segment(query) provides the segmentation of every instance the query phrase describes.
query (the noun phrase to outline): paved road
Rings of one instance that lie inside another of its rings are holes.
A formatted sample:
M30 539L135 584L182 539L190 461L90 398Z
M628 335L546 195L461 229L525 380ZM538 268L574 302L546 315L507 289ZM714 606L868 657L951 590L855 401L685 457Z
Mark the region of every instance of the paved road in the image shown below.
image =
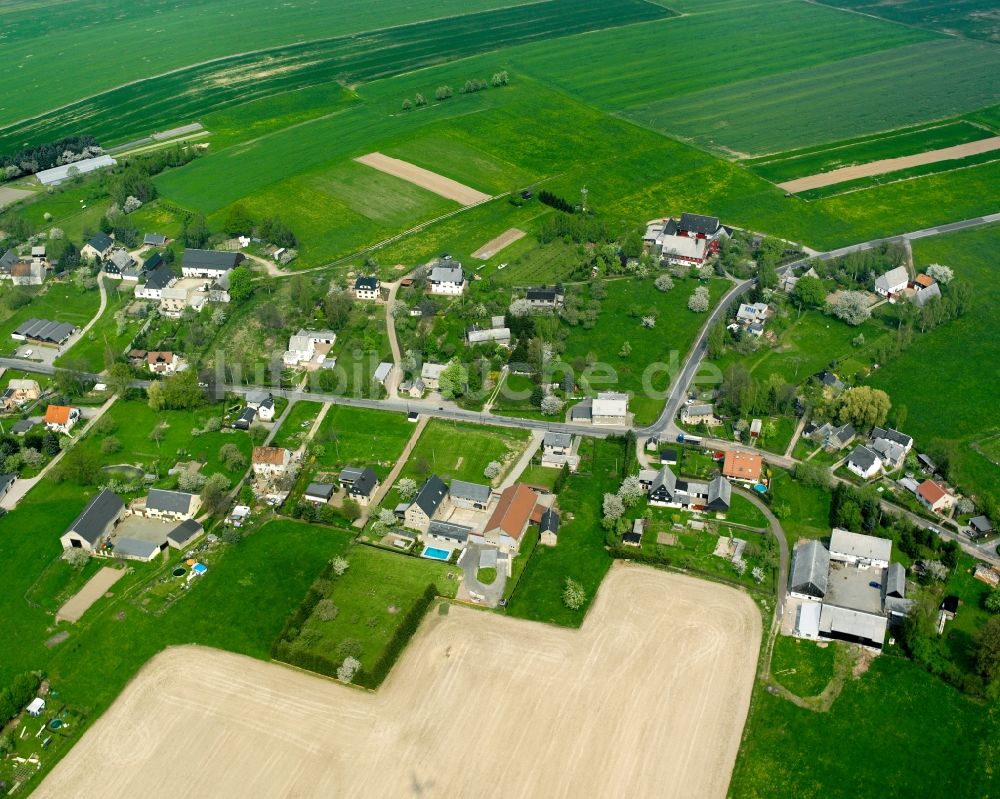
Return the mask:
M760 510L768 521L770 532L778 544L779 554L778 576L776 583L776 617L779 621L783 617L790 559L787 537L780 522L767 505L753 492L734 485L733 492L743 497Z

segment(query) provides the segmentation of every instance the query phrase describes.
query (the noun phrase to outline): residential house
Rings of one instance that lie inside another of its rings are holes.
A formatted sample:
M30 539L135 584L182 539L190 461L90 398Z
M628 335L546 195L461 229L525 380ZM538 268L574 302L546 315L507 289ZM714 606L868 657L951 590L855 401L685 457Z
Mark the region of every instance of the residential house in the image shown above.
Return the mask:
M913 438L892 428L885 429L878 427L874 427L871 432L870 439L873 443L880 439L885 439L901 445L907 454L909 453L913 444Z
M381 298L380 281L377 276L358 276L355 282L354 289L355 297L360 300L377 300Z
M451 500L455 507L473 510L486 510L492 495L492 489L489 485L479 484L458 480L453 480L450 487L450 494Z
M168 519L179 521L191 519L196 515L201 503L200 497L196 494L180 491L157 489L150 489L146 498L143 514L149 518Z
M693 403L682 408L680 415L681 422L688 425L695 425L704 424L710 426L718 424L719 422L714 413L714 408L712 404L704 403Z
M591 411L591 419L593 425L626 425L628 421L628 394L613 392L600 392L592 402Z
M550 507L544 510L539 521L539 528L540 532L539 543L546 546L557 546L559 528L561 523L561 519L559 514L554 508Z
M59 433L68 434L73 427L81 417L81 410L69 406L49 405L46 410L44 421L46 428L51 431Z
M163 290L173 286L176 281L176 277L168 265L161 263L151 271L147 271L145 282L135 288L135 296L140 299L161 300Z
M870 442L869 447L879 457L882 462L884 471L889 472L895 471L903 466L907 451L900 443L886 438L877 438Z
M234 429L248 431L256 418L257 414L257 409L248 406L242 409L240 413L234 421L232 425Z
M11 339L34 342L49 345L63 345L77 329L73 325L44 319L31 318L19 325L11 334Z
M822 601L826 595L830 568L830 552L820 541L813 539L798 544L794 550L791 574L789 580L789 594L796 598L814 601Z
M142 247L162 247L166 245L167 241L167 236L155 233L147 233L144 236Z
M537 496L533 490L521 483L516 483L501 492L499 501L482 531L471 535L469 539L475 542L498 547L501 551L513 553L517 552L522 537L529 523L537 501Z
M533 311L538 312L543 311L556 310L564 305L565 293L561 285L556 285L555 287L549 288L544 286L535 288L528 289L525 295L525 299L528 303Z
M749 484L754 484L760 481L763 460L760 455L752 452L736 450L726 451L722 472L724 476L733 480Z
M114 246L114 240L109 236L103 232L99 232L92 237L81 249L81 257L86 260L95 260L102 261L109 257Z
M425 389L433 391L438 389L440 376L447 365L430 362L426 362L422 366L420 378Z
M191 291L187 288L171 286L161 289L159 309L160 314L169 318L180 318L188 305L199 312L208 298L203 294Z
M336 333L330 330L310 330L300 329L297 334L290 337L288 349L283 356L284 365L291 367L312 362L317 354L317 345L322 344L332 346L336 340Z
M829 549L831 559L861 568L888 568L891 554L892 541L889 539L855 533L841 528L834 528L831 533Z
M736 317L736 321L746 326L759 322L765 322L769 314L769 306L767 303L760 302L751 304L740 304Z
M242 253L204 250L198 249L185 249L182 264L182 274L186 277L211 278L216 279L226 275L244 260Z
M839 426L835 426L828 422L818 426L811 421L803 430L803 436L820 444L829 452L837 451L844 448L854 440L857 434L855 428L848 423Z
M813 375L812 379L819 383L825 391L833 396L837 396L844 390L845 384L841 381L837 375L832 372L826 370Z
M700 265L710 256L717 253L722 240L730 236L730 231L720 224L718 218L694 214L684 213L679 220L669 218L649 223L644 238L645 248L663 262L670 263Z
M440 295L462 295L466 284L463 270L460 262L440 260L432 268L429 275L430 293Z
M163 375L170 375L175 373L181 369L183 364L182 359L175 353L164 351L151 351L147 353L147 365L150 372Z
M858 445L847 458L846 465L848 470L866 480L870 479L879 474L882 468L882 464L878 455L866 446L862 445Z
M126 509L124 502L115 493L108 489L104 489L92 499L81 513L66 530L60 539L63 549L78 548L93 552L98 550L103 539L109 536L125 515Z
M266 446L259 446L254 448L252 455L252 467L254 474L266 477L272 477L282 475L287 472L291 463L291 452L285 448Z
M393 366L392 362L381 362L376 368L373 374L373 382L383 386L383 388L392 372Z
M452 506L447 485L435 475L431 475L423 484L412 502L408 507L404 515L404 522L405 526L423 533L428 531L431 521L436 519L445 514Z
M348 497L363 506L369 505L380 485L377 475L371 467L365 467L359 471L352 481L346 484L346 488ZM343 470L341 476L341 484L345 485L343 478Z
M0 400L4 411L8 412L40 398L40 388L37 381L29 379L11 379Z
M108 277L116 279L122 279L124 272L131 270L135 266L135 262L131 255L124 249L115 249L104 263L103 270Z
M991 521L986 515L981 515L971 519L969 523L970 528L970 532L973 537L984 537L989 535L995 530Z
M261 421L268 422L274 420L275 408L275 404L273 396L270 391L263 389L250 391L246 396L247 407L254 410Z
M12 269L19 260L17 253L14 249L8 249L0 258L0 278L10 278Z
M906 289L909 283L909 275L906 266L899 266L877 277L874 282L874 289L877 294L884 297L891 297Z
M313 482L306 489L303 495L303 499L316 504L327 504L333 495L335 488L334 484Z
M681 508L694 511L706 511L718 513L727 513L731 503L732 487L728 481L721 476L717 476L709 482L683 480L677 477L669 466L662 466L648 485L648 502L653 506ZM640 473L640 481L645 484L644 475Z
M934 283L929 287L919 291L913 295L913 302L920 308L924 308L931 300L940 300L942 296L938 283Z
M955 506L955 496L942 485L932 480L926 480L918 486L916 496L919 502L928 510L935 513L943 513Z

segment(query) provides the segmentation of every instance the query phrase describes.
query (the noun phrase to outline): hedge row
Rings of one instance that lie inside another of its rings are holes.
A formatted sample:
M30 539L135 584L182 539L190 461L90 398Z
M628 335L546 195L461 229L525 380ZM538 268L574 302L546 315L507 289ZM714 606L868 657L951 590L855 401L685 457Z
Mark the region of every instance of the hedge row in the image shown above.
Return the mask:
M310 587L296 611L287 619L279 635L272 644L270 650L271 657L292 662L286 657L280 656L278 652L288 649L281 644L290 644L297 638L304 623L308 620L319 601L326 597L322 585L329 580L332 574L332 562L328 562L324 569Z
M395 633L385 648L381 657L370 671L359 670L354 679L355 683L371 689L377 688L385 678L418 628L428 609L438 595L436 584L430 583L401 622Z
M0 692L0 728L16 716L35 696L40 684L40 678L32 672L25 672L15 676L10 685Z

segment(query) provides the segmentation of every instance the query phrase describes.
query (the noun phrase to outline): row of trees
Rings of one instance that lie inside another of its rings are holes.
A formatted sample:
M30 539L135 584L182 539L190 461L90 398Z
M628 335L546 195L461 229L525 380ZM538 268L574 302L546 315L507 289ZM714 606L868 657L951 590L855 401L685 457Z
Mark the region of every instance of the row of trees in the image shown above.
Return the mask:
M63 164L100 154L102 152L95 138L89 135L75 135L44 144L28 146L15 153L0 157L0 180L10 180L23 175L31 174Z
M460 94L472 94L486 89L490 86L497 87L509 85L509 75L507 71L501 71L494 74L489 82L481 79L468 79L459 89ZM428 102L422 93L416 93L413 99L405 98L402 102L401 107L405 111L426 106ZM450 85L443 85L436 88L434 96L436 100L440 102L453 97L454 91Z

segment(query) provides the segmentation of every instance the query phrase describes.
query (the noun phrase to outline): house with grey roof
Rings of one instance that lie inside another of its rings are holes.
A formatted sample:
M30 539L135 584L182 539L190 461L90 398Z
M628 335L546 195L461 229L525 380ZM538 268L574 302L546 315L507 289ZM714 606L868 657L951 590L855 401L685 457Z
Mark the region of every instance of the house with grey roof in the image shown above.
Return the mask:
M908 453L912 447L913 443L913 439L911 436L904 434L897 430L889 428L874 427L871 432L870 438L873 443L880 439L885 439L900 445Z
M335 486L331 483L326 483L312 482L306 489L303 495L304 500L318 504L327 504L335 491Z
M560 514L554 508L550 507L544 510L540 518L539 525L540 536L539 543L548 546L557 546L558 536L561 520Z
M348 497L363 506L367 506L371 501L380 484L376 472L370 467L364 467L353 480L346 484L347 493Z
M200 497L196 494L180 491L167 490L154 488L149 490L142 513L149 518L170 519L182 521L194 517L201 503Z
M450 496L453 503L456 507L474 510L485 510L488 506L492 493L492 488L488 485L480 484L458 480L453 480L450 487Z
M858 644L878 651L882 649L888 624L887 616L842 607L824 603L821 610L819 629L820 636L832 640L839 640Z
M529 288L525 295L525 299L528 303L533 311L542 311L555 310L563 305L565 297L565 292L561 285L557 285L553 288L541 287Z
M80 514L65 531L60 540L64 549L78 548L93 552L99 549L102 539L110 535L125 516L126 510L124 502L111 489L104 489L92 499Z
M373 377L373 381L384 387L392 371L393 365L391 362L381 362L374 371Z
M242 253L237 252L215 251L189 248L184 251L182 262L182 274L186 277L209 278L218 278L225 275L241 263L244 259Z
M19 260L17 253L14 249L8 249L0 258L0 277L10 277L12 268Z
M412 503L408 507L404 515L404 522L405 526L423 533L427 532L432 521L441 517L452 507L448 486L436 475L431 475L420 488Z
M819 540L810 540L800 543L795 547L789 583L789 594L794 597L809 600L821 601L826 595L830 565L830 552Z
M905 598L906 575L905 568L899 563L890 563L886 573L885 582L885 595L888 597Z
M867 447L863 445L858 445L847 458L846 465L847 469L863 479L868 480L880 473L882 466L881 460L877 454Z
M904 463L906 454L906 449L898 443L888 439L881 438L873 440L869 445L869 449L877 455L882 462L885 472L892 472L902 467Z
M161 542L122 536L113 543L113 553L117 557L129 560L135 560L147 562L151 561L169 545L165 542Z
M831 559L861 568L888 568L891 554L892 543L891 539L883 538L856 533L840 528L834 528L831 534L829 547Z
M114 245L114 240L108 235L102 232L97 232L81 249L81 257L86 260L97 260L102 261L110 255Z
M690 425L695 425L704 424L710 426L720 423L715 415L713 405L708 403L693 403L683 407L680 414L680 418L682 423Z
M704 511L719 513L727 513L730 507L732 487L728 480L719 474L708 482L687 480L677 477L668 465L663 465L648 485L648 502L652 506L681 508L695 512ZM644 474L640 472L640 481L645 485Z
M994 529L991 521L986 515L980 515L971 519L969 523L971 534L975 537L979 537L986 536L992 533Z
M909 281L909 274L906 266L900 266L886 272L875 279L874 286L875 292L879 295L885 297L892 297L907 288Z
M933 300L940 300L942 296L939 286L936 282L931 285L917 292L913 295L912 300L917 307L922 308Z
M380 279L376 276L358 276L355 281L354 290L355 298L363 300L376 300L380 299Z
M122 279L124 273L135 266L135 262L131 255L124 249L120 248L114 250L104 264L103 271L109 277L116 279Z
M145 283L136 287L135 296L140 299L161 300L163 291L173 285L176 281L176 276L168 265L161 263L152 270L146 273Z
M436 262L430 272L428 279L431 294L456 296L463 293L466 283L461 263L443 259Z
M193 519L188 519L183 521L169 532L166 537L168 545L177 549L182 549L189 545L195 540L202 535L204 531L202 525Z
M432 520L429 524L428 530L422 535L425 541L433 541L455 545L465 545L473 528L468 526L448 521L438 520Z
M144 235L143 244L144 247L162 247L167 243L167 238L165 235L154 233L148 233Z

